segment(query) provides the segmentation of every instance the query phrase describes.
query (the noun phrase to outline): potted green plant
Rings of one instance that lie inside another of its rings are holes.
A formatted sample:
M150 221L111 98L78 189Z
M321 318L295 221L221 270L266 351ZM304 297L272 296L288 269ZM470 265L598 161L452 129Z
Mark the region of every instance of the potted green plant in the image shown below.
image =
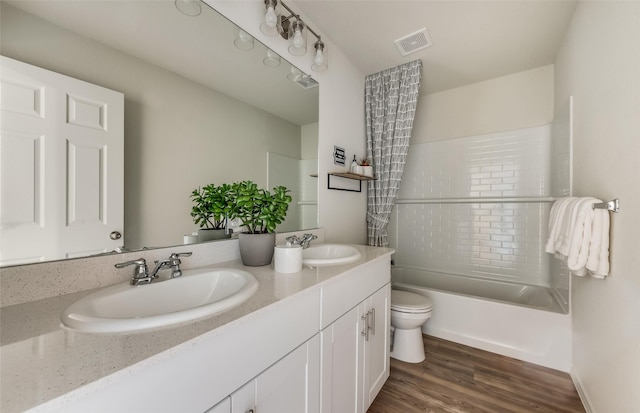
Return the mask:
M231 185L230 194L232 203L230 214L232 218L240 220L241 224L247 229L239 235L239 240L241 257L244 264L250 266L260 266L270 264L273 256L275 241L275 234L276 226L284 221L288 210L288 206L292 199L287 188L283 186L274 187L272 192L260 188L253 181L242 181Z
M231 185L227 184L218 185L210 184L192 191L191 197L194 204L191 211L191 215L196 225L199 225L198 240L202 242L211 240L229 238L230 234L226 230L226 226L227 218L231 210L231 202L230 195Z

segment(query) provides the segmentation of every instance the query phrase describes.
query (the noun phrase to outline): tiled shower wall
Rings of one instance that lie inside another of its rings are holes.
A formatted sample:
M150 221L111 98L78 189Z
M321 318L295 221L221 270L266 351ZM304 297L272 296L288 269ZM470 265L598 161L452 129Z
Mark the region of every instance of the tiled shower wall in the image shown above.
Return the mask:
M396 265L441 272L499 279L537 285L550 286L550 255L544 252L549 214L551 204L550 161L551 125L539 127L411 145L398 199L390 225L391 244L397 251L394 258Z

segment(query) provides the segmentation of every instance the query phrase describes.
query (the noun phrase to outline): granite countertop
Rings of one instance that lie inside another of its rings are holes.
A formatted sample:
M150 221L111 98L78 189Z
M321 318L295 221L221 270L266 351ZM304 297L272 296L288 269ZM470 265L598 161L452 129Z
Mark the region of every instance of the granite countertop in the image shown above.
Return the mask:
M238 323L256 313L274 305L286 305L287 298L303 293L360 265L392 253L393 249L358 246L363 256L354 263L328 267L306 268L295 274L281 274L274 272L272 266L246 267L238 260L209 265L203 268L233 268L242 269L253 274L260 284L258 291L242 304L223 313L193 321L138 332L105 334L101 333L86 333L69 330L61 325L60 315L67 307L80 298L97 290L93 289L0 308L0 361L0 386L2 393L0 412L9 413L27 410L81 388L86 385L112 379L129 369L144 368L145 362L183 344L197 340L202 336L222 333L227 325Z

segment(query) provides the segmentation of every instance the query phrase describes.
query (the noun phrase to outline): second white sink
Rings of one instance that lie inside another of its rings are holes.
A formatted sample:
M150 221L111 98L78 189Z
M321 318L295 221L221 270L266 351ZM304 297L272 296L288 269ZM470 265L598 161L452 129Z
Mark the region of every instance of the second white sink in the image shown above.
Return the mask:
M304 249L302 253L303 257L303 265L314 267L315 266L320 266L341 265L357 261L361 256L360 250L352 246L340 244L316 244Z
M173 324L223 312L244 302L258 289L258 282L252 274L241 270L225 268L184 270L181 277L151 284L135 286L124 283L104 288L77 301L65 310L61 318L64 325L76 330L90 332L119 332L134 331Z

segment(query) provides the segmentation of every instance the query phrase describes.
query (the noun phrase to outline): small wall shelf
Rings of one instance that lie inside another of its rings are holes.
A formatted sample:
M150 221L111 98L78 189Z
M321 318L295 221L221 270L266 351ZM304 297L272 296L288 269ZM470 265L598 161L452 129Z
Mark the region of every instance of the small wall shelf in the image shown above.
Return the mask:
M362 181L369 181L377 179L374 177L348 172L333 172L328 174L328 184L327 188L329 189L346 191L355 192L362 192ZM359 190L352 189L342 188L335 187L331 185L331 177L337 177L359 181Z

